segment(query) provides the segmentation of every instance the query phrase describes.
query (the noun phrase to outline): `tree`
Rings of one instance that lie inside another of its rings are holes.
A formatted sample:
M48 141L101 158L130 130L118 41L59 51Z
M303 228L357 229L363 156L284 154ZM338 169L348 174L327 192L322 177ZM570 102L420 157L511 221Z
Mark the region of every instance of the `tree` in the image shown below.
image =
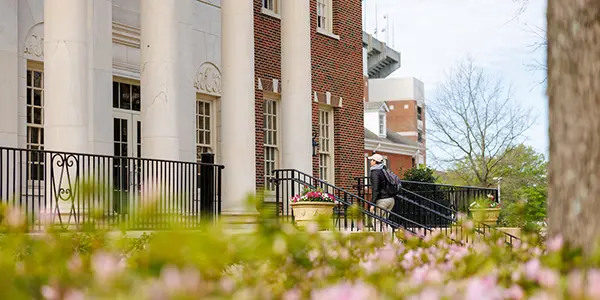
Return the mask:
M547 12L548 28L548 86L550 129L549 200L549 236L560 235L574 246L581 246L586 254L591 254L600 239L600 144L600 85L598 81L600 64L600 1L594 0L573 1L569 0L549 0Z
M457 67L448 74L444 83L438 86L435 100L428 107L429 121L432 126L429 130L431 142L439 147L445 157L436 157L438 161L450 163L455 166L459 176L465 180L483 186L491 186L494 172L508 153L522 141L523 134L533 123L531 111L522 107L519 103L512 101L512 92L510 87L505 87L501 78L494 78L475 66L472 59L468 58L458 63Z

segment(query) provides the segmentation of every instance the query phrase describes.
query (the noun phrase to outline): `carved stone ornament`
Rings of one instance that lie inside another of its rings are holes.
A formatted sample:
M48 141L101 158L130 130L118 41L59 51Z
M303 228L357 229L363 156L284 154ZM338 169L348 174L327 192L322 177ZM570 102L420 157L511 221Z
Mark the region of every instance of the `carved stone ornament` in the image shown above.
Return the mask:
M43 57L44 51L43 22L41 22L34 25L29 31L25 39L24 48L24 53L32 55L38 57Z
M201 64L196 73L196 77L195 79L194 86L199 92L204 93L215 95L220 95L222 91L221 80L222 76L220 71L218 67L214 64L210 62L206 62Z

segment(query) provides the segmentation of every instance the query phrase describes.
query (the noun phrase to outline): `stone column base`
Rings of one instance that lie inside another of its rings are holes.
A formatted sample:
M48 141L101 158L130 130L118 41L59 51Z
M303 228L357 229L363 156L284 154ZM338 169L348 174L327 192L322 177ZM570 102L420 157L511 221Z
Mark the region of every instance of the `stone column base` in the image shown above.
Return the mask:
M257 229L259 214L258 212L223 212L219 217L220 222L224 227L227 231L238 232L249 232L256 231Z

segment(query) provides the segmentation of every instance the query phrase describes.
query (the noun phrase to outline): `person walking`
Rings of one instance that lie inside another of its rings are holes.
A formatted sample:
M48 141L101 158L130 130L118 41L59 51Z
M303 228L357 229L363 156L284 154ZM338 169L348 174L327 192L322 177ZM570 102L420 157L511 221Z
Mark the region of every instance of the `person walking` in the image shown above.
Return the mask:
M387 211L391 211L395 204L394 195L390 195L386 186L391 183L389 183L384 173L386 168L383 157L379 154L374 154L368 158L371 164L370 171L370 178L372 193L372 200L378 208L375 212L375 207L371 207L371 211L382 218L387 219L388 215ZM379 225L383 231L387 231L387 227L384 223ZM375 229L377 230L377 224Z

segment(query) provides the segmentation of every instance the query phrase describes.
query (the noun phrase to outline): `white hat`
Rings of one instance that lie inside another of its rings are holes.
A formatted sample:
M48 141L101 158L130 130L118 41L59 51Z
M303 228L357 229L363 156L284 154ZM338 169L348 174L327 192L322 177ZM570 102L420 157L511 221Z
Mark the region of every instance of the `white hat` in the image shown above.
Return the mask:
M373 160L379 163L380 163L385 159L379 154L375 154L367 158L370 160Z

